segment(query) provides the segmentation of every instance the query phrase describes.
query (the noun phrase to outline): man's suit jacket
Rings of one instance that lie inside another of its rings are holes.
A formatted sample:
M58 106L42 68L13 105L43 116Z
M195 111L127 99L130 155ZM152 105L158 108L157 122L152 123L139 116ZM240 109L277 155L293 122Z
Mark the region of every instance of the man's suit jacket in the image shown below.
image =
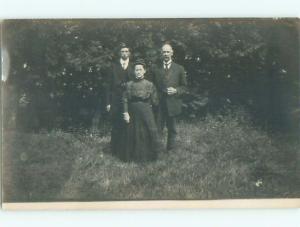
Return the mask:
M134 73L133 65L129 62L128 66L125 71L121 66L120 62L115 62L110 69L107 76L108 76L107 80L106 91L106 105L111 105L111 113L112 115L117 114L122 114L122 106L123 108L122 101L122 96L127 82L133 79L134 75L133 73Z
M169 69L164 69L163 64L155 66L152 70L152 79L157 88L161 104L163 109L167 111L168 116L175 116L180 114L182 110L182 105L181 96L186 90L187 81L186 80L186 74L184 68L180 65L174 62L172 62ZM177 89L177 93L173 95L167 95L167 87L172 87Z

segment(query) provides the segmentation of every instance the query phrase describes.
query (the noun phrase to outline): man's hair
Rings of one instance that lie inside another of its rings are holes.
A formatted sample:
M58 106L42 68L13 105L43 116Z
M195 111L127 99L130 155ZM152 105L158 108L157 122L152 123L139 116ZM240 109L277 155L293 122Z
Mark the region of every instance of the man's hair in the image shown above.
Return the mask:
M169 46L172 50L173 52L173 48L172 45L168 42L167 42L163 44L161 48L163 48L165 46Z
M125 43L120 43L119 47L119 51L124 48L127 48L130 52L130 47Z

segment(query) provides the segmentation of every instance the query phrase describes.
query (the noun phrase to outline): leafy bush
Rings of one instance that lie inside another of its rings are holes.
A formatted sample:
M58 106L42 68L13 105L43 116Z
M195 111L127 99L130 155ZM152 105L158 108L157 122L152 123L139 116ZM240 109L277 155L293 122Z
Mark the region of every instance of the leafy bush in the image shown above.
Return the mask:
M15 86L17 92L9 95L15 96L15 109L17 113L17 121L20 128L46 128L91 127L94 118L102 118L104 109L103 90L111 62L117 59L117 48L120 42L127 42L132 48L133 58L142 57L146 59L149 67L160 60L160 48L163 42L170 41L175 49L175 60L186 68L189 85L189 92L184 99L185 118L193 118L218 111L225 106L235 105L247 107L260 125L271 126L278 129L290 128L295 126L300 119L291 114L297 110L299 103L299 62L298 21L291 19L278 20L188 19L151 19L147 20L9 20L4 22L4 40L11 58L11 69L6 86ZM35 116L35 121L31 123L31 116Z

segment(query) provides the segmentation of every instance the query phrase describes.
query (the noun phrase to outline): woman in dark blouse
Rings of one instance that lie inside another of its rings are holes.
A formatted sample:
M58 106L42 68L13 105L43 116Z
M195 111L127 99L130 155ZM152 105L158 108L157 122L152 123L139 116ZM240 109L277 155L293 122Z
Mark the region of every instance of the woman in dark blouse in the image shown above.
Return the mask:
M124 120L128 123L127 140L126 147L124 147L123 160L128 161L152 161L157 159L157 155L161 145L158 135L158 131L153 112L153 106L158 105L158 99L156 89L152 82L144 79L145 69L145 64L143 60L139 60L135 62L134 69L135 79L127 83L125 91L123 95L124 115Z

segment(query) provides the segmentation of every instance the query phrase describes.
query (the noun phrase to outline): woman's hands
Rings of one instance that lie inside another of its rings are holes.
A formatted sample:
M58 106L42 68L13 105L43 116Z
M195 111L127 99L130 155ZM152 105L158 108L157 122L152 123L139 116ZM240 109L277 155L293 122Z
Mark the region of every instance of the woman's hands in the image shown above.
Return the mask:
M169 95L173 95L177 93L177 89L172 87L168 87L167 90L167 94Z
M130 117L128 112L124 112L126 113L123 113L123 118L127 124L128 123L130 122Z

